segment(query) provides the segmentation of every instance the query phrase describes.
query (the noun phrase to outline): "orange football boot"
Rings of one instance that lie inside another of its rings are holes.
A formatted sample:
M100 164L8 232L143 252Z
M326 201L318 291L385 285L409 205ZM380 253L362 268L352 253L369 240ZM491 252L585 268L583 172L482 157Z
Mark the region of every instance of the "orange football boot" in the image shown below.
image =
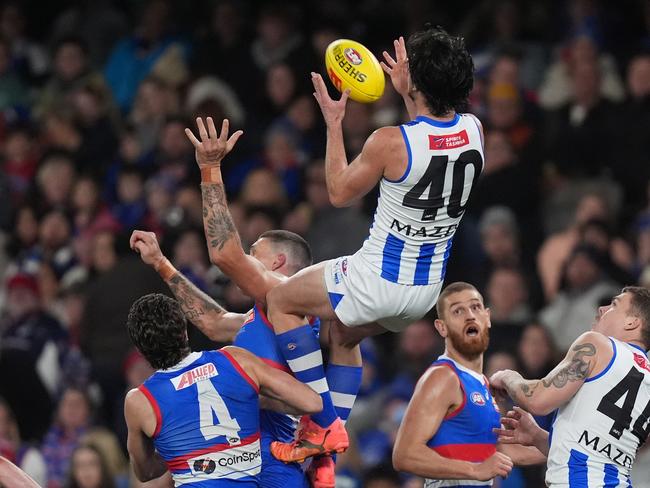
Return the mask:
M303 416L300 423L297 439L290 443L283 443L276 441L272 442L270 447L272 455L277 459L286 463L293 462L302 463L306 458L318 455L344 452L349 446L349 442L348 435L340 418L337 417L335 421L324 429L314 422L308 416Z
M335 488L336 481L335 478L335 464L331 455L320 456L314 457L307 471L308 478L310 482L311 488Z

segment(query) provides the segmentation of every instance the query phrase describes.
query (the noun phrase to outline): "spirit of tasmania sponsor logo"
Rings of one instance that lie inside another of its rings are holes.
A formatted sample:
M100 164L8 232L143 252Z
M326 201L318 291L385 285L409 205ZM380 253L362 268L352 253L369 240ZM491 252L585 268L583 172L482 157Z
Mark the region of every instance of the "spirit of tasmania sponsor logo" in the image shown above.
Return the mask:
M429 144L430 150L443 150L457 148L469 144L468 134L465 129L457 133L441 135L429 135Z
M199 381L202 381L212 377L218 375L217 369L213 363L208 363L197 367L171 379L171 381L177 391L188 387Z

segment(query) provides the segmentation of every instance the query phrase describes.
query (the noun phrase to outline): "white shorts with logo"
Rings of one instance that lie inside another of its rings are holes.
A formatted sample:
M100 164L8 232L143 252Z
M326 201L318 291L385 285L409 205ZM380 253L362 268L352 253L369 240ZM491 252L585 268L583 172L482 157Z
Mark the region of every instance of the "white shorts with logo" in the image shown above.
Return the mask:
M427 285L407 285L391 282L383 278L367 264L361 255L357 253L353 255L337 258L325 262L324 273L326 287L331 304L339 320L349 328L376 322L389 331L398 332L421 318L434 307L442 288L442 283Z

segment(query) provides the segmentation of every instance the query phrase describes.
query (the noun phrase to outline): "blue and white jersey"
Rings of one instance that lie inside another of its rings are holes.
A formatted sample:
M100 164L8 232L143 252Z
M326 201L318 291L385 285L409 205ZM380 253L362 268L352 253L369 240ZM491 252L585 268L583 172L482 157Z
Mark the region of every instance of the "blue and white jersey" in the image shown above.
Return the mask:
M608 366L596 376L587 379L575 396L565 405L558 410L549 437L550 446L547 465L546 482L549 487L591 488L618 487L631 487L630 469L635 459L638 447L645 441L650 430L650 364L645 352L639 347L610 338L614 354Z
M446 415L434 436L427 444L432 449L442 456L447 458L479 463L493 455L496 451L497 438L491 429L500 427L500 415L495 401L489 390L489 386L485 377L459 364L447 356L443 355L432 366L448 366L458 377L463 395L463 402L456 410ZM493 481L457 480L439 480L427 479L423 485L427 488L475 486L491 486Z
M376 214L370 233L360 252L365 261L385 279L392 282L408 285L425 285L439 283L443 281L454 235L464 212L470 194L483 168L484 161L482 140L478 120L471 114L457 114L451 122L441 122L422 116L400 127L408 151L408 166L403 176L397 180L382 179Z
M257 477L261 469L258 387L227 351L223 349L216 351L193 352L171 369L157 371L139 387L151 404L157 419L157 426L153 436L154 446L167 465L176 486L189 485L199 488L208 487L255 487L259 485Z

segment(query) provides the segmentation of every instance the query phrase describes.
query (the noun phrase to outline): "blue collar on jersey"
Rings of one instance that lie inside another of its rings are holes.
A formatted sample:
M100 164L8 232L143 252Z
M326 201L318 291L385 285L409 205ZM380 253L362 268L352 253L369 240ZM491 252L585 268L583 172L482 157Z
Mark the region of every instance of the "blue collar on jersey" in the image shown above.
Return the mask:
M630 343L626 343L629 345L641 351L646 357L648 352L640 346Z
M425 122L433 126L441 128L446 128L451 127L457 124L460 119L460 114L456 113L454 118L450 121L446 122L437 121L429 117L423 116L424 115L417 116L415 120Z

